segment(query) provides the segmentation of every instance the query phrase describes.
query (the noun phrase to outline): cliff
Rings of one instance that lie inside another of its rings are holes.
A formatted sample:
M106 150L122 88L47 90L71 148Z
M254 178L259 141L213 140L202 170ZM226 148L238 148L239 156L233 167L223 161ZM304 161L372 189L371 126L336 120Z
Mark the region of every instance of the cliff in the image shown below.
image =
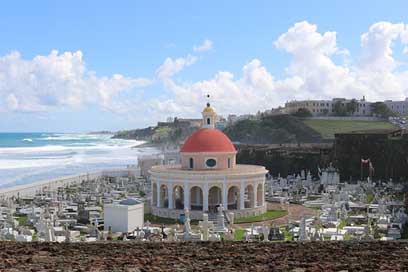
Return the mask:
M174 145L178 145L192 133L198 128L196 123L191 122L187 121L180 121L176 119L172 122L159 122L157 126L153 126L141 129L119 131L111 138L122 139L126 139L141 140L146 141L151 144L162 145L170 144Z

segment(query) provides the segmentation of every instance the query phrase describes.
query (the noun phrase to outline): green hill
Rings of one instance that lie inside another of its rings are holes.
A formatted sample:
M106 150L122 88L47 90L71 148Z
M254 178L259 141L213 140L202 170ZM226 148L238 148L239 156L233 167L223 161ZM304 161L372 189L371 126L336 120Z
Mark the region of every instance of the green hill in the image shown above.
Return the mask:
M313 129L303 123L301 119L290 115L275 115L271 116L265 116L258 119L249 119L241 120L232 125L227 127L224 131L230 138L232 141L250 144L269 144L292 143L313 143L320 142L323 140L319 133L318 133Z
M357 131L375 129L394 129L397 127L392 124L388 122L384 121L367 121L345 120L331 120L309 119L304 119L303 123L314 130L321 134L322 137L326 139L334 139L334 134L339 133L344 133L353 131Z

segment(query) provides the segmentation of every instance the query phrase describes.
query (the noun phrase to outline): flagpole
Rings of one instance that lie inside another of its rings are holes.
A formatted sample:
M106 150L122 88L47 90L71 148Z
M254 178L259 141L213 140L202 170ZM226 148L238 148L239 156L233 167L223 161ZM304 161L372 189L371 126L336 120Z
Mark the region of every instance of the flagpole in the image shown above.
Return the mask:
M363 181L363 161L361 160L363 160L361 156L360 163L360 181Z

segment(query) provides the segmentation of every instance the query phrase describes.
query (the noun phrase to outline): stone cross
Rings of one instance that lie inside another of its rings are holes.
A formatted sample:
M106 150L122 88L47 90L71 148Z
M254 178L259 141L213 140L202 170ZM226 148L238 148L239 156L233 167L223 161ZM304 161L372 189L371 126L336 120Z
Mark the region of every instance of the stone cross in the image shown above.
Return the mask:
M147 229L148 231L149 229L151 224L150 221L147 221L146 220L145 225Z
M265 242L269 241L268 238L268 230L266 226L264 225L266 224L262 224L262 228L263 238L264 236L263 241Z
M172 226L169 231L168 237L169 241L175 241L177 240L176 231Z
M254 224L251 224L251 236L255 235L254 234Z
M301 241L309 240L308 239L306 231L306 223L304 215L301 219L299 230L299 238L297 238Z
M208 241L209 237L209 230L214 228L213 222L208 221L208 215L209 214L205 213L203 215L203 221L201 221L200 220L199 225L201 229L202 235L202 240L204 241Z
M184 228L184 233L188 233L189 234L191 233L191 229L189 213L189 209L187 208L185 208L184 211L185 215Z
M216 231L220 232L224 232L225 230L225 220L223 212L223 208L221 204L218 208L217 220Z

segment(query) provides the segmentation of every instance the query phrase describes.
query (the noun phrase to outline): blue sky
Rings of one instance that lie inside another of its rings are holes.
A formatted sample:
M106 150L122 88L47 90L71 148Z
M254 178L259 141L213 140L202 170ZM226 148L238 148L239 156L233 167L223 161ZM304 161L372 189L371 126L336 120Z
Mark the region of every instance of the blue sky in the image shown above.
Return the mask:
M371 39L366 48L361 45L362 35L378 22L403 23L402 28L394 29L395 35L390 37L381 25L372 31L392 41L392 57L395 62L383 75L405 77L407 54L404 54L408 1L202 1L60 1L10 1L2 3L0 10L0 61L17 50L19 57L4 60L0 72L0 131L83 131L107 129L114 130L133 128L151 125L167 116L199 116L203 93L209 91L213 95L215 107L223 114L253 112L280 105L287 100L309 97L328 98L331 92L312 84L319 76L319 82L338 82L350 75L350 84L333 91L333 95L354 96L362 90L374 99L381 99L392 93L394 99L403 99L408 89L404 77L398 86L390 86L383 82L371 85L379 80L370 72L369 83L361 81L362 76L355 76L353 70L361 71L364 49L372 51L366 64L387 60L387 51L383 60L377 39ZM314 65L310 59L319 59L319 53L303 47L290 52L290 44L295 42L292 37L277 45L278 38L300 22L308 22L297 29L296 36L309 35L314 43L313 33L304 30L314 24L323 41L333 46L329 38L324 38L325 32L336 32L335 47L322 53L323 59L326 55L334 65L324 66L325 60ZM54 59L63 62L67 74L60 78L61 69L52 70L54 62L35 60L38 56L49 57L52 50L57 50L58 54L81 52L80 60ZM157 71L168 57L172 62L180 58L181 68L158 80ZM74 75L66 69L66 64L87 70ZM192 48L201 46L205 40L211 41L212 47L198 52ZM252 80L242 74L247 65L252 72ZM105 86L101 92L100 81L104 78L111 79ZM311 57L306 64L297 61L303 55ZM316 67L317 72L309 77L305 72ZM126 80L112 79L115 74L121 74ZM136 79L150 81L142 84L134 83ZM36 74L35 83L26 78ZM263 76L267 77L263 82L253 83ZM260 105L256 99L269 101ZM326 80L332 75L338 75L338 78ZM358 74L366 76L367 70ZM302 84L297 77L304 78ZM68 84L66 80L75 81ZM298 72L303 69L303 75Z

